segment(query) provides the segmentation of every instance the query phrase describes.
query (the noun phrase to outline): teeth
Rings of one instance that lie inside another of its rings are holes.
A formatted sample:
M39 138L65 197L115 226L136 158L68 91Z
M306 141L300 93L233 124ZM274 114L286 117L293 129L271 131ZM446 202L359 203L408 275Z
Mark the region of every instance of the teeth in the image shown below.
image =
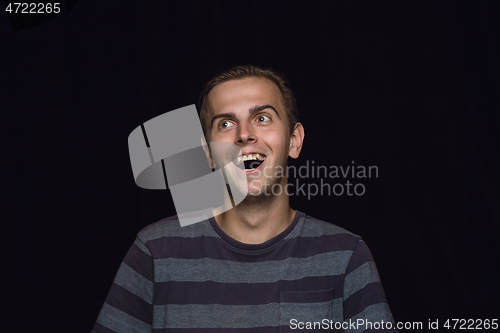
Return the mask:
M239 155L237 159L237 164L239 164L244 161L255 160L264 161L266 157L263 155L257 154L251 155L245 155L241 157Z

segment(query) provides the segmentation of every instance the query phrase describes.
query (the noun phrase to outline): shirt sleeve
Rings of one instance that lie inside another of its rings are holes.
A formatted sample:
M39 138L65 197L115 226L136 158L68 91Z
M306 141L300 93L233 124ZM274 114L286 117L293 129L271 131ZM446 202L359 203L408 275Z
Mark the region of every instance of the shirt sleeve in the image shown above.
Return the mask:
M356 323L356 325L350 325L346 332L356 333L361 332L396 332L393 318L387 302L377 269L374 260L368 247L364 241L360 239L354 249L345 274L343 302L344 321L350 323Z
M144 243L137 237L121 264L107 297L92 331L92 333L125 333L132 332L137 333L148 332L152 332L153 294L154 269L153 264L153 259L151 253Z

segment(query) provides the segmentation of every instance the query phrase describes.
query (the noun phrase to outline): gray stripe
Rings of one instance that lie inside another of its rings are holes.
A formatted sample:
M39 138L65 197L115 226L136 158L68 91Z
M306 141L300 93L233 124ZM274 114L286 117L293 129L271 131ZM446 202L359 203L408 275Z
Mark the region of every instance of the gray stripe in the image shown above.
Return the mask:
M370 326L366 326L367 321L368 322L380 324L383 319L384 323L391 322L393 325L392 329L397 330L394 326L394 320L391 313L387 303L379 303L367 307L360 313L350 318L351 321L357 322L358 319L364 319L363 325L358 326L356 330L349 329L344 332L349 333L355 333L362 332L367 329L370 329Z
M126 264L122 263L119 269L114 282L129 291L136 295L148 303L152 304L153 294L153 282L147 279L138 273Z
M203 305L195 304L179 305L171 304L164 306L154 306L153 329L170 328L246 328L268 326L278 326L279 322L279 303L270 303L262 305L225 305L215 304ZM168 320L164 317L168 314Z
M221 238L213 229L208 220L183 227L181 227L178 219L168 220L170 221L159 222L142 230L139 234L140 239L145 243L149 241L163 237L199 237L204 236Z
M134 242L135 245L140 249L147 254L147 255L152 256L152 255L148 248L144 245L140 239L136 238Z
M375 263L373 261L369 261L360 266L350 273L345 277L344 299L346 299L356 292L360 290L370 283L376 282L380 282L379 274L378 274Z
M358 238L360 237L348 231L333 224L323 221L312 218L302 218L298 223L297 228L289 235L291 239L292 238L300 236L301 237L317 237L326 235L347 234Z
M332 305L340 314L342 310L342 299L338 298L328 302L300 304L302 303L273 303L258 305L224 305L216 304L200 305L196 304L178 305L172 304L164 306L154 306L153 325L153 329L174 328L249 328L284 325L289 327L291 319L296 319L300 321L320 321L324 319L334 320L342 320L342 318L332 318Z
M304 222L306 219L304 215L303 217L301 217L294 228L285 238L286 239L292 239L298 237L300 237L304 226Z
M104 303L99 316L97 320L98 323L108 328L117 332L124 333L151 332L151 326L146 323L119 310L105 303Z
M345 250L319 254L306 258L296 258L292 257L277 261L255 262L240 262L224 260L219 260L207 258L195 259L180 259L176 258L156 259L154 264L157 268L155 272L155 282L179 281L194 282L212 281L224 283L273 283L280 280L297 280L306 277L333 275L344 274L348 260L352 254L352 250Z

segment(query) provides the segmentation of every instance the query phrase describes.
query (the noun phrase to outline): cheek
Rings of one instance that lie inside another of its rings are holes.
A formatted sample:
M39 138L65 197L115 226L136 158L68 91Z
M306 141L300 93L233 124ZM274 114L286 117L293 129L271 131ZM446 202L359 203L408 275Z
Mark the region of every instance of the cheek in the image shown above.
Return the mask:
M214 131L211 136L212 141L215 142L233 142L234 140L233 135L234 137L234 135L233 131L224 131L218 132Z
M275 132L267 136L267 142L272 146L273 150L278 150L283 148L285 144L286 144L285 139L283 136L278 134L278 133Z
M287 138L282 135L272 135L274 136L270 137L268 142L270 145L274 153L277 158L281 159L287 156L288 156L289 150L289 140L287 140Z

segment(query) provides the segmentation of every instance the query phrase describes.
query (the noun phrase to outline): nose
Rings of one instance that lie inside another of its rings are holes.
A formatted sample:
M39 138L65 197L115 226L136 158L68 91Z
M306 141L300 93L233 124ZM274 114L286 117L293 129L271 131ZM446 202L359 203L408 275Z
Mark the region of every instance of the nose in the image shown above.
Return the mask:
M250 142L252 143L257 141L256 135L255 134L252 129L251 125L246 123L247 122L241 122L238 127L237 138L237 143L245 143Z

